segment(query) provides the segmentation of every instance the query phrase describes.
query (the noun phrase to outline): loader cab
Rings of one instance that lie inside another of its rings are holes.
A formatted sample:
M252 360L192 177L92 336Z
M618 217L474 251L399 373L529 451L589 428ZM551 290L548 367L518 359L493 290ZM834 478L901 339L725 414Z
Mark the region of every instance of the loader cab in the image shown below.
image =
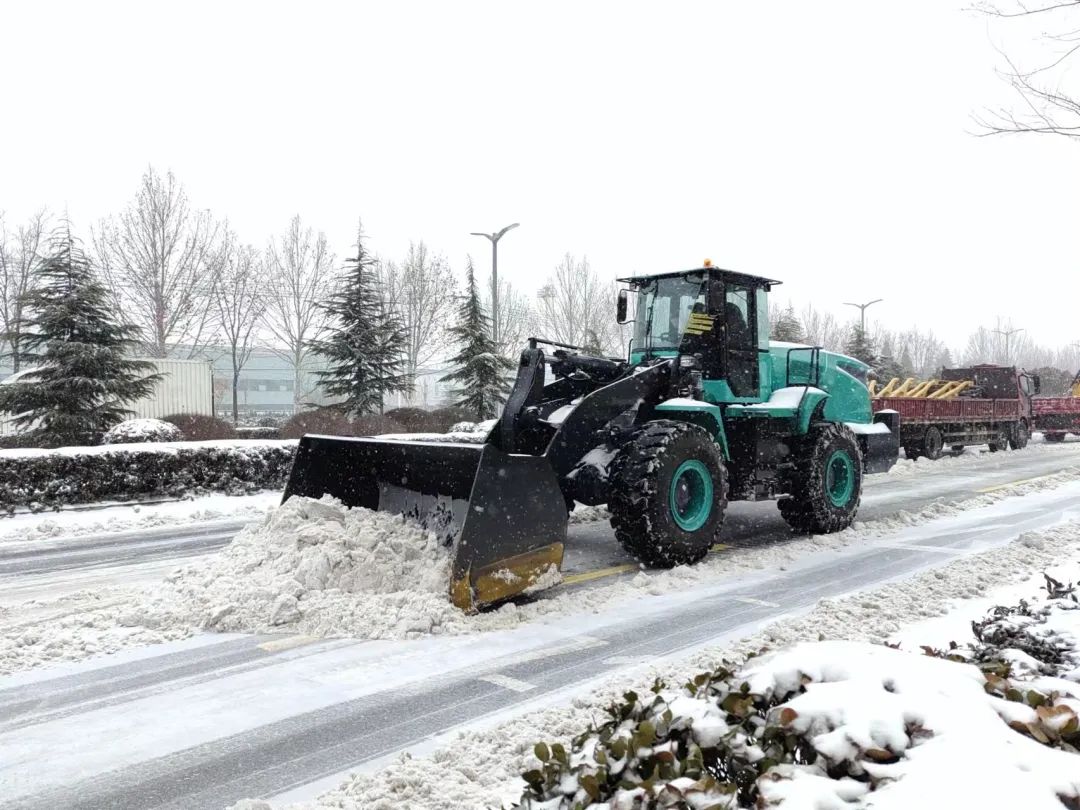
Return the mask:
M680 369L700 369L704 399L715 403L760 401L764 374L768 373L761 363L768 350L768 291L777 281L720 269L707 265L697 269L676 273L619 279L630 287L621 292L618 313L620 322L627 322L630 292L634 294L633 336L630 348L630 363L637 364L659 357L680 357Z

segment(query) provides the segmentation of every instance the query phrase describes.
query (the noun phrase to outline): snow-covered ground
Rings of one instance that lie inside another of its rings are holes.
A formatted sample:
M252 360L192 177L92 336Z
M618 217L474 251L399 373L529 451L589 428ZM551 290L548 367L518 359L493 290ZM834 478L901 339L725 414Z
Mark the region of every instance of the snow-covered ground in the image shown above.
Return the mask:
M509 604L471 617L451 606L446 593L448 555L432 535L388 514L344 508L333 500L292 499L240 534L225 551L178 569L161 584L130 595L121 605L109 598L108 589L89 594L85 610L73 619L73 610L58 622L40 622L29 635L0 637L0 673L120 649L133 645L182 638L198 631L296 632L319 637L400 638L506 630L546 617L605 611L622 602L727 582L734 577L790 565L809 555L857 546L936 518L956 516L1021 495L1037 499L1042 493L1080 492L1075 473L1066 473L989 492L965 504L935 504L918 513L903 513L884 520L858 524L845 532L797 539L788 543L713 555L695 566L649 571L584 588L550 590L534 601ZM0 626L20 621L21 608L12 606L0 618Z
M918 645L970 639L970 618L983 615L988 605L1013 604L1019 593L1037 601L1042 570L1068 579L1080 574L1080 523L1073 522L1048 531L1023 535L1011 545L966 558L897 583L840 599L824 600L809 613L774 623L756 635L676 659L627 671L576 696L567 704L541 709L506 722L490 717L471 730L443 738L395 758L381 769L358 774L314 801L287 805L291 808L446 810L505 806L521 797L525 784L520 774L539 765L533 746L542 741L569 744L630 688L646 695L657 677L673 687L723 661L738 662L761 650L781 651L744 671L756 691L798 684L804 674L815 684L788 706L797 712L791 726L808 731L831 756L853 758L874 772L881 785L872 795L874 807L981 807L1061 808L1057 795L1076 796L1080 780L1080 756L1045 747L1007 727L1006 721L1035 722L1036 710L987 695L977 668L919 655ZM864 786L826 779L812 769L786 769L766 786L767 806L794 808L854 808L867 806ZM1070 710L1080 709L1080 687L1071 680L1054 684L1042 679L1031 686L1057 686ZM1055 631L1080 638L1080 610L1061 609ZM876 764L864 755L869 748L901 755ZM913 645L911 653L879 646L893 639ZM247 801L234 806L248 810L270 807L270 803ZM914 723L926 731L912 736Z
M158 502L97 504L39 513L22 512L11 516L0 517L0 540L6 550L13 550L18 542L35 543L46 539L133 532L169 526L185 526L222 521L248 521L262 518L281 501L281 491L268 491L251 495L237 496L210 494L178 501Z

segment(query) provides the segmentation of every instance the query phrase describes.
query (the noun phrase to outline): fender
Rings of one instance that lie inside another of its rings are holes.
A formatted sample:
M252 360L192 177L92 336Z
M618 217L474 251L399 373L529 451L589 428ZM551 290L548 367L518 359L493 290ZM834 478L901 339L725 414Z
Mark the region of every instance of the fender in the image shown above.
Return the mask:
M697 425L708 431L720 448L725 462L730 460L729 448L720 408L716 405L698 400L682 398L674 398L666 401L656 406L654 411L660 416Z

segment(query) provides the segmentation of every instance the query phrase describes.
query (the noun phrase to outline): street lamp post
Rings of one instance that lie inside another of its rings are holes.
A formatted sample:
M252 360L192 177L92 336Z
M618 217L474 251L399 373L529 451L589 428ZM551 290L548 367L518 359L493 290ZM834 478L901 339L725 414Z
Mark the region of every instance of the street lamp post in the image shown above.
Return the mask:
M498 307L497 249L498 241L509 231L519 226L519 223L513 223L496 232L491 233L473 232L469 235L481 236L490 240L492 247L492 335L494 341L498 343L498 326L499 322Z
M860 330L865 336L865 312L868 307L876 303L883 301L885 299L876 299L865 303L860 303L844 302L844 304L858 308L860 311Z
M1011 328L1009 329L999 329L991 330L995 333L1004 336L1005 340L1005 364L1009 364L1010 352L1010 340L1012 335L1024 331L1024 328Z

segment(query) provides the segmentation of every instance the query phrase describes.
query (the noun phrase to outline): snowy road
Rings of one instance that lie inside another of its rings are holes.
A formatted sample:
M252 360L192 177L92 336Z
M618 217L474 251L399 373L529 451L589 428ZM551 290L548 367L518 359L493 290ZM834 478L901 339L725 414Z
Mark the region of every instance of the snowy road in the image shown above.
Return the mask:
M350 770L374 767L399 750L432 747L434 737L561 700L622 668L744 635L778 616L808 608L822 597L838 595L952 560L959 554L1007 543L1019 534L1080 516L1080 480L1059 487L983 506L872 538L839 551L810 555L791 564L620 605L617 611L549 618L527 627L479 635L368 642L276 636L206 636L127 652L92 662L21 673L0 679L0 802L4 807L51 808L219 808L243 796L311 796ZM881 477L868 486L862 518L867 520L1053 473L1080 463L1080 447L1067 447L982 460L975 466L954 465L908 477ZM772 504L738 504L733 508L728 544L744 547L790 536ZM570 545L578 574L597 574L597 566L623 563L605 523L573 525ZM77 557L22 557L24 569L7 569L8 581L44 577L42 566L65 564L61 577L78 569ZM159 565L167 547L132 541L131 557L141 565ZM100 564L118 549L84 548ZM188 551L200 554L198 536L188 534ZM748 553L732 547L723 554Z
M137 585L155 581L172 566L223 547L251 518L210 521L187 527L168 527L43 540L11 547L0 544L0 605L102 585ZM901 510L918 509L938 498L951 499L973 496L1016 481L1057 473L1069 466L1080 465L1080 441L1059 445L1033 445L1028 452L993 454L972 452L958 459L946 459L910 475L871 476L867 478L859 518L865 521L879 519ZM633 561L611 537L606 522L576 526L567 549L564 570L570 576L593 576L595 572L630 565ZM725 542L735 545L757 544L787 540L791 534L772 504L731 503L725 525Z

